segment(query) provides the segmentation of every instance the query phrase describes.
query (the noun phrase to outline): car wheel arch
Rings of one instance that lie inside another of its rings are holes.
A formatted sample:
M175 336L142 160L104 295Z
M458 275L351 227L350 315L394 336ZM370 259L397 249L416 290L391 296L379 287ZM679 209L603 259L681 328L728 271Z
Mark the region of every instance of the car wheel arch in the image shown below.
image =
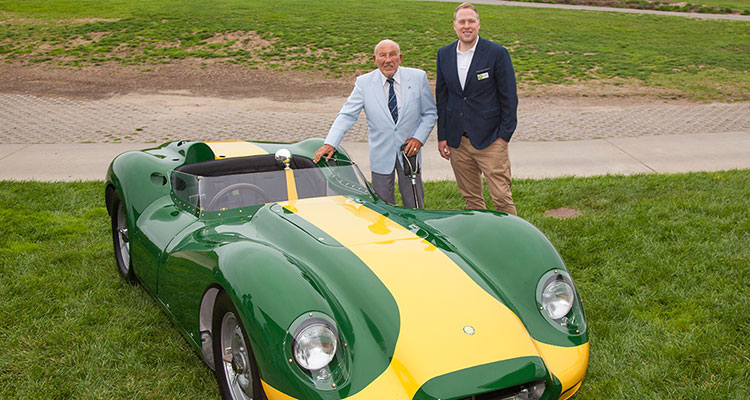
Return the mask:
M114 185L110 183L106 186L105 191L105 203L108 214L109 215L111 216L114 211L112 208L114 197L114 195L116 191L116 189Z
M208 287L202 296L199 308L199 318L198 322L199 326L200 348L201 357L211 370L215 371L216 367L216 362L213 351L213 340L215 336L213 330L214 311L218 297L223 294L227 295L232 302L237 304L227 290L217 283ZM239 307L235 306L240 314L238 316L242 322L245 319L241 312ZM253 343L253 337L249 336L248 340Z
M226 291L218 285L211 285L204 293L202 297L199 309L199 331L200 337L201 355L204 361L211 370L215 370L215 362L213 352L213 334L212 330L214 309L216 300L221 293Z

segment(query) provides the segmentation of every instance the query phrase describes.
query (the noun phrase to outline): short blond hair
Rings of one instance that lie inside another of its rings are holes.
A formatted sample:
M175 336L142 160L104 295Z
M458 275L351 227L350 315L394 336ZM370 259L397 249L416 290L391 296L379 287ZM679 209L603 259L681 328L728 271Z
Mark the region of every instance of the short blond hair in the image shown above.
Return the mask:
M478 12L475 6L472 4L468 2L463 2L465 3L462 3L458 6L457 7L454 12L454 20L456 19L458 11L462 9L470 9L474 11L477 15L477 19L478 17Z

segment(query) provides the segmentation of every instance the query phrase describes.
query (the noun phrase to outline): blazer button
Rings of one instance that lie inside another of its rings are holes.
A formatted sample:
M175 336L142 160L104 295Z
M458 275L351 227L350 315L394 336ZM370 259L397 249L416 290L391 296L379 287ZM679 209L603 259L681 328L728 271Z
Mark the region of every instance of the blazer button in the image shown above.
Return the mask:
M467 99L467 97L465 97L464 96L463 101L466 101Z
M459 116L461 118L463 118L464 114L463 116L463 113L460 113Z

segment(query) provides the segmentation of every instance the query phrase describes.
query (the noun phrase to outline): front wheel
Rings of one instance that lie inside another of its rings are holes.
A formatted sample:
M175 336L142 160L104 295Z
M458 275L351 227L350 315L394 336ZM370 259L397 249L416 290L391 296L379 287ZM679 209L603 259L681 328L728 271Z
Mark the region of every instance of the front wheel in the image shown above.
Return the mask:
M119 193L115 191L112 201L112 213L111 217L112 229L112 237L116 263L120 274L128 283L133 284L137 283L137 279L133 271L131 257L130 234L128 229L126 209L124 204L121 200Z
M215 364L215 374L224 400L265 400L266 397L261 386L257 366L248 338L237 311L226 293L221 293L217 299L213 315L213 348Z

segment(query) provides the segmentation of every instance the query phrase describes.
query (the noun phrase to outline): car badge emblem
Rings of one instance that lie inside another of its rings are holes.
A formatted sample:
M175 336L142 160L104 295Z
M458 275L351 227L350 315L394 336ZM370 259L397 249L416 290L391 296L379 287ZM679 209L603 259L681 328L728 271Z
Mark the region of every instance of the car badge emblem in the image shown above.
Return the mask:
M467 335L474 335L475 333L476 332L474 327L470 325L467 325L463 327L463 332Z

